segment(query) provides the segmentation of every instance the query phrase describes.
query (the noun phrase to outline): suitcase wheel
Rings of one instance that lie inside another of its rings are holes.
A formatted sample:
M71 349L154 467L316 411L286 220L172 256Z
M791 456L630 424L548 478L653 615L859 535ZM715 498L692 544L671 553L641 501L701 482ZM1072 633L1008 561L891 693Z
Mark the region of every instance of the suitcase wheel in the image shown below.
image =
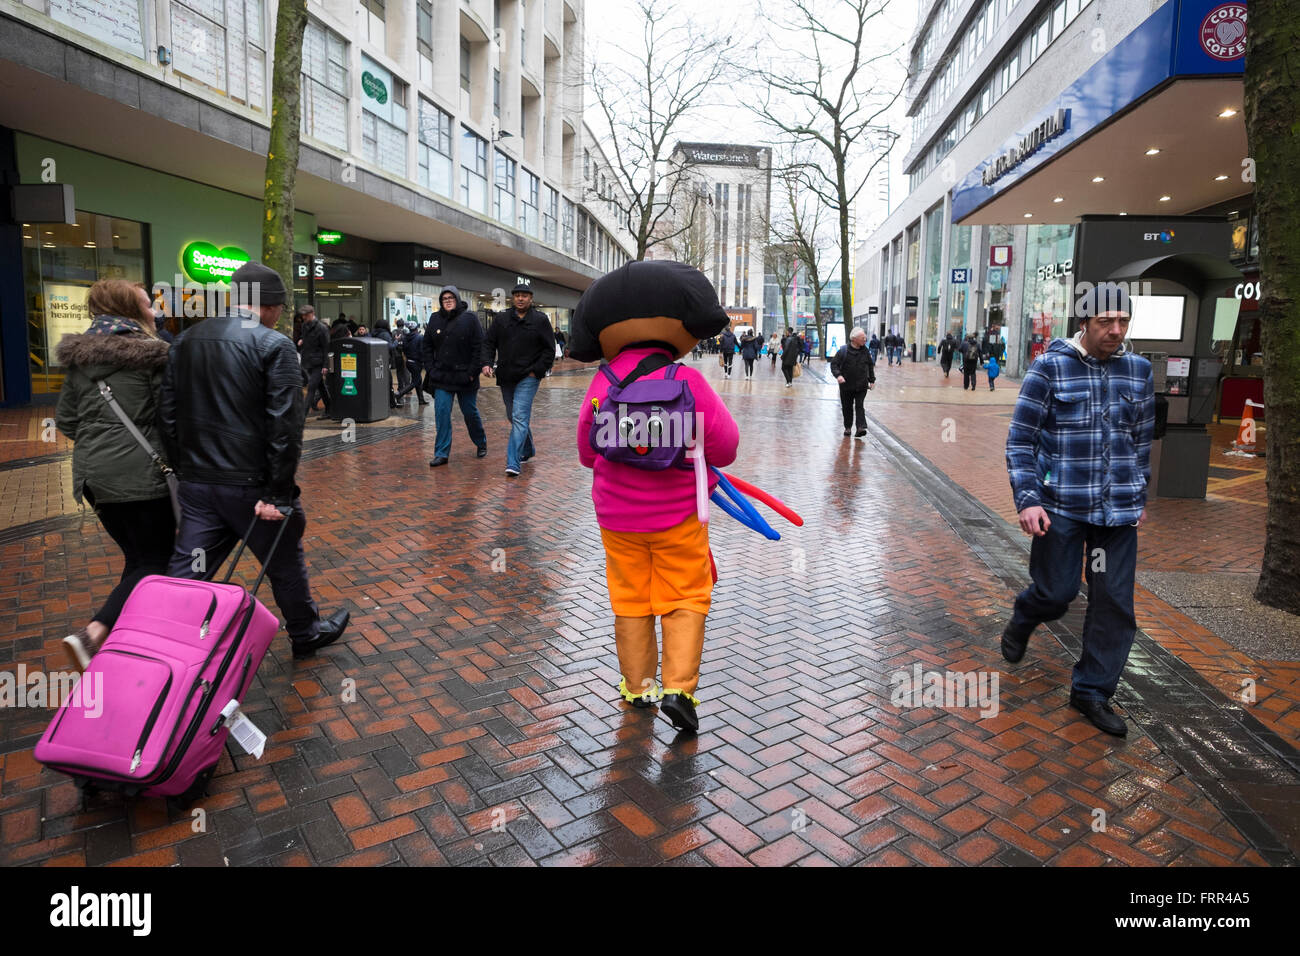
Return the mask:
M208 786L217 769L218 764L215 763L199 773L189 788L181 793L167 798L167 802L170 809L181 811L189 810L192 804L206 795Z

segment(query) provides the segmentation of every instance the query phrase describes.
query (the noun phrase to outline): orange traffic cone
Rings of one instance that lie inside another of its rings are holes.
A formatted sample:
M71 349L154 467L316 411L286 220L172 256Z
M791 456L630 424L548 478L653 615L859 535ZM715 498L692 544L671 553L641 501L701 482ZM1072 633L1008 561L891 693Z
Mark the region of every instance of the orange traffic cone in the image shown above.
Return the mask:
M1256 446L1256 426L1254 414L1254 407L1263 408L1262 404L1257 406L1251 399L1246 399L1236 441L1233 442L1233 448L1238 453L1248 455L1254 454Z

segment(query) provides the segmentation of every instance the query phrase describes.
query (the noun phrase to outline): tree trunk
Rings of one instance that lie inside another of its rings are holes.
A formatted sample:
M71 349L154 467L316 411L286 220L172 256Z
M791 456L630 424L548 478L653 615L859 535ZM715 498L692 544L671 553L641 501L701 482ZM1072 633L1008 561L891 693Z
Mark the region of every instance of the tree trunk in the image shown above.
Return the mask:
M847 334L851 324L852 310L852 293L851 276L853 251L850 246L849 227L849 207L845 168L846 162L845 157L837 155L837 184L840 202L839 214L841 257L841 284L842 320Z
M287 334L291 333L293 307L293 260L296 174L300 150L302 45L307 18L306 0L280 0L277 15L271 97L271 125L266 167L262 245L262 261L281 276L289 293L285 310L277 327Z
M1300 428L1296 427L1300 409L1300 105L1296 98L1291 60L1300 44L1300 6L1293 0L1255 0L1251 4L1245 75L1245 113L1249 148L1256 167L1255 208L1259 223L1261 292L1260 301L1267 438L1267 512L1264 554L1256 598L1265 604L1300 614Z

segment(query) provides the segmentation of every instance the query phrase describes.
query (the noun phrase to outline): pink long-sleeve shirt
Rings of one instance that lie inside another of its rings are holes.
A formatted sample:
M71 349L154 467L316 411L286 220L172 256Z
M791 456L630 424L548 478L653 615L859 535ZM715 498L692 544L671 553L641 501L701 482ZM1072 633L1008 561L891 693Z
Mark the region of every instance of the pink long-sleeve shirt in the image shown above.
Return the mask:
M615 532L652 533L671 529L697 513L694 470L674 468L652 471L610 461L591 448L590 435L594 418L593 399L597 399L604 410L610 383L603 374L597 374L586 392L579 418L577 439L580 462L593 470L592 497L600 527ZM684 365L677 371L677 379L686 382L694 399L698 420L702 422L705 457L707 464L723 468L735 461L739 438L738 426L724 403L698 371ZM623 351L610 363L611 371L621 380L647 356L662 349L639 348ZM663 379L666 367L642 376L646 380ZM718 482L709 474L710 494Z

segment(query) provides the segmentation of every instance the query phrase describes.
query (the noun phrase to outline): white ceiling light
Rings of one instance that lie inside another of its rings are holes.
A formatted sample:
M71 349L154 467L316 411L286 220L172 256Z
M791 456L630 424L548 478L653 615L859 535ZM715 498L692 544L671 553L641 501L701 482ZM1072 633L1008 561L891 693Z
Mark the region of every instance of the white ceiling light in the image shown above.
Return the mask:
M1096 176L1092 178L1092 183L1100 183L1104 181L1104 177L1100 176Z
M1221 174L1215 177L1215 181L1223 181L1229 178L1227 174Z
M1056 196L1058 197L1054 197L1053 202L1056 203L1060 203L1064 201L1064 198L1060 196Z
M1170 201L1172 196L1166 195L1160 197L1159 201L1162 202Z
M1145 155L1152 156L1160 153L1162 149L1154 147L1150 147L1145 151Z
M1230 108L1226 108L1218 114L1220 118L1229 118L1236 115L1237 110Z
M1024 218L1029 219L1027 218L1032 218L1033 214L1028 212L1024 213Z

